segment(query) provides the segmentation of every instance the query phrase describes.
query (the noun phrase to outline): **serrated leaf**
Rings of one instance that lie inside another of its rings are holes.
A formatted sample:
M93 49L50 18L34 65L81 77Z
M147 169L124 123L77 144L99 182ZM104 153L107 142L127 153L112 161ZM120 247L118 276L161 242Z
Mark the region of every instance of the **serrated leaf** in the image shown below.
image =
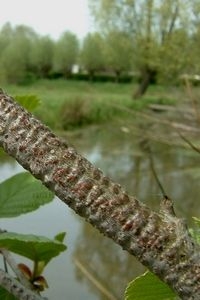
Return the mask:
M40 105L40 100L37 95L17 95L16 97L15 95L15 100L22 106L26 109L31 112L35 109Z
M36 210L40 206L46 204L53 200L53 193L48 190L40 181L34 178L31 174L27 172L23 172L13 176L0 184L0 217L3 218L13 217Z
M15 297L7 291L7 290L0 286L0 299L5 300L17 300L17 298Z
M64 240L66 235L66 232L61 232L57 234L54 238L56 240L62 243L63 243Z
M66 250L66 245L55 240L52 240L42 236L31 235L21 234L9 232L5 232L5 233L0 234L0 248L5 248L10 251L22 256L26 257L31 260L35 262L44 262L45 265L54 257L58 255L62 252Z
M150 272L145 272L144 274L138 277L129 283L126 289L125 294L125 300L142 300L172 300L177 299L175 293L164 283L156 276Z

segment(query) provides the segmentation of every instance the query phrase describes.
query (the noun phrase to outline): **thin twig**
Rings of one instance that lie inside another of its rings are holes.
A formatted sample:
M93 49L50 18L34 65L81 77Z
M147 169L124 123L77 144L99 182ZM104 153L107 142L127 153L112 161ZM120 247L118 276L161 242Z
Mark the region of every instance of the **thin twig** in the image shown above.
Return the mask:
M46 298L44 298L39 295L28 289L17 280L15 279L7 273L0 269L0 286L1 286L18 299L21 300L43 300Z
M154 163L153 156L151 149L150 144L148 139L143 139L141 143L140 141L140 145L143 151L146 152L147 155L149 159L150 163L150 167L153 175L160 190L162 194L163 198L168 198L168 197L162 184L160 180L156 170L155 167Z
M10 252L6 249L2 248L0 248L0 253L2 254L3 258L4 262L5 261L4 265L6 265L6 269L5 267L6 272L8 272L7 267L6 261L7 262L19 280L23 285L30 289L33 289L33 287L32 285L24 275L20 269L18 268L17 264L14 259ZM5 232L5 230L0 229L0 234Z
M14 272L21 283L22 284L27 288L33 290L33 286L32 285L24 275L20 269L18 268L17 264L11 254L8 250L0 248L0 252L3 256L13 271Z
M190 141L184 136L186 135L184 135L180 132L178 131L179 136L190 146L193 150L199 153L200 153L200 148L196 146Z

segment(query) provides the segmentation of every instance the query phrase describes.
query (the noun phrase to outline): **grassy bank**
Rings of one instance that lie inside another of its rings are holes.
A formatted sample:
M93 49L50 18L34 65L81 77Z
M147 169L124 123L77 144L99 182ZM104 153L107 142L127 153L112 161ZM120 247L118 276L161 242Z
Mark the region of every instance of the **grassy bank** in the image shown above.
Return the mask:
M43 122L55 130L64 130L89 124L105 122L112 120L116 117L119 118L127 118L128 114L123 109L124 107L133 110L139 110L143 109L150 104L171 104L175 103L175 99L171 93L162 86L151 86L146 96L139 100L132 100L131 95L136 86L132 84L102 83L95 83L59 80L41 80L25 86L7 85L1 86L5 91L13 96L20 95L36 95L40 100L41 104L35 113Z

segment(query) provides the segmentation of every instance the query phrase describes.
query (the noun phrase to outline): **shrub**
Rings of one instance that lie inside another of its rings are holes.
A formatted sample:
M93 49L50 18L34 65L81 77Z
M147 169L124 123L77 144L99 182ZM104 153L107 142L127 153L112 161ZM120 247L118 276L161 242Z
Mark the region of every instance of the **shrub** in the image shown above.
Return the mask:
M77 97L70 100L68 100L62 105L61 110L61 120L62 128L65 130L70 128L79 126L90 123L90 119L89 116L91 108L89 99L77 96Z

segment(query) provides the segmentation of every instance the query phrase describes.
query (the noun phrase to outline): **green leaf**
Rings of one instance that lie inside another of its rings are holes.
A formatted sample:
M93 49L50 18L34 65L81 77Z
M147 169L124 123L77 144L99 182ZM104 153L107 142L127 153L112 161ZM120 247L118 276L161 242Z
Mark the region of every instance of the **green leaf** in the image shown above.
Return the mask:
M35 210L41 205L48 203L53 200L53 193L48 190L40 181L35 179L32 175L27 172L23 172L16 175L6 180L0 184L0 217L3 218L14 217L19 215L25 213Z
M61 232L57 234L54 238L56 240L62 243L63 243L64 239L66 235L66 232Z
M200 219L196 217L192 217L192 218L195 222L197 226L198 225L200 228Z
M200 246L200 231L198 227L198 229L194 228L193 230L193 228L189 228L189 231L191 235Z
M17 300L17 298L16 298L5 289L2 287L0 287L0 299L5 300Z
M196 217L192 217L192 218L194 221L196 225L195 228L189 228L189 231L191 235L199 245L200 243L200 219Z
M37 95L17 95L16 97L15 95L15 100L22 106L26 109L31 112L32 111L37 108L40 104L40 100Z
M164 283L156 276L150 272L145 272L144 274L138 277L129 283L126 289L125 294L125 300L172 300L177 299L175 293Z
M45 237L41 236L21 234L9 232L5 232L5 233L0 234L0 248L5 248L12 252L28 258L29 259L35 262L44 262L45 265L54 257L58 255L62 252L66 250L66 245L55 240L51 240Z

